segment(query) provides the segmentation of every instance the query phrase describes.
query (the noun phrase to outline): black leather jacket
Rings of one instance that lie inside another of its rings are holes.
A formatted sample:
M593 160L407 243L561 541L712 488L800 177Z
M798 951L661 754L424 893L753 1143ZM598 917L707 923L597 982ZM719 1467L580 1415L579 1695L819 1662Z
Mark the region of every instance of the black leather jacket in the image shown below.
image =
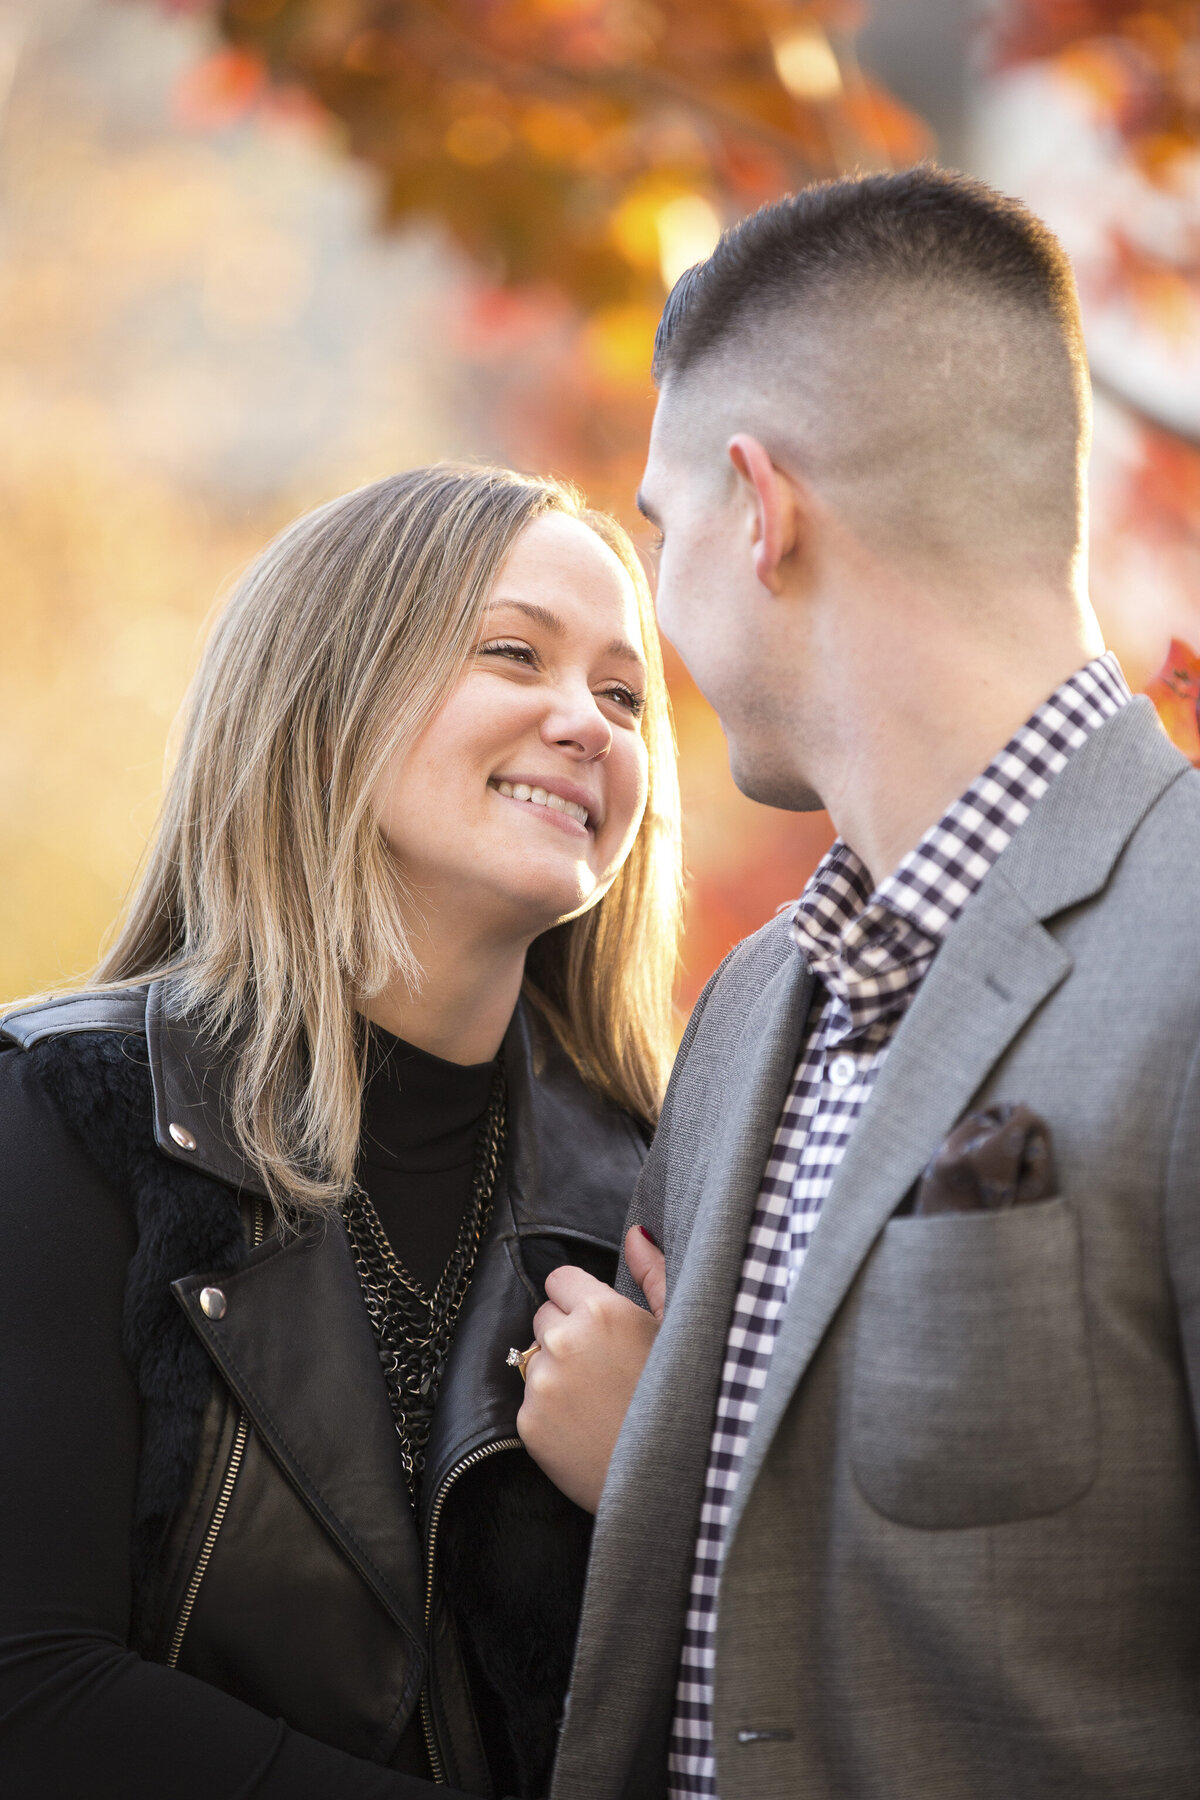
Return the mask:
M140 1237L126 1302L126 1349L138 1370L144 1425L139 1515L142 1548L135 1641L144 1654L193 1674L328 1743L384 1766L404 1766L405 1731L419 1706L435 1778L475 1794L535 1790L549 1766L581 1594L590 1521L547 1483L522 1449L515 1428L521 1381L503 1360L509 1345L527 1345L548 1270L569 1259L612 1278L626 1206L646 1150L634 1121L587 1090L552 1036L522 1005L504 1043L509 1097L507 1162L448 1363L430 1437L418 1520L413 1518L378 1358L342 1226L336 1218L283 1238L272 1227L264 1192L234 1143L221 1101L222 1070L198 1035L168 1011L160 984L115 995L75 995L5 1019L2 1035L43 1059L51 1092L86 1079L111 1095L81 1135L109 1181L132 1187Z

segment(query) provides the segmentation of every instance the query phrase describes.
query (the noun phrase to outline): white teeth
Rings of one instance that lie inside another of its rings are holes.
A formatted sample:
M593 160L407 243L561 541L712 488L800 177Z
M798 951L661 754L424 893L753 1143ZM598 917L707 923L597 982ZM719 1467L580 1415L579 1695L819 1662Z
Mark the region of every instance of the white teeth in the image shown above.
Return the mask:
M589 816L586 808L543 788L519 782L514 784L498 778L494 783L497 792L506 797L546 807L550 810L561 812L586 827L589 822Z

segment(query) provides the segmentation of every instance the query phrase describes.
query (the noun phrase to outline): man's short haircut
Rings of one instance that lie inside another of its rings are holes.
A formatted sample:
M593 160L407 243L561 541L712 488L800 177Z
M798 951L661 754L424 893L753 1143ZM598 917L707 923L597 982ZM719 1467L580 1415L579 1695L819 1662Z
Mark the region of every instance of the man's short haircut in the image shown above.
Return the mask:
M682 276L668 299L658 332L653 374L666 393L700 397L717 435L749 430L789 467L809 478L868 548L922 578L1017 580L1056 586L1079 579L1086 521L1085 472L1090 436L1090 393L1073 277L1061 245L1026 207L967 177L922 165L899 175L878 175L810 187L758 211L725 233L711 257Z
M1077 301L1070 263L1055 237L1023 204L963 175L921 165L902 173L816 184L760 209L726 232L709 258L685 272L669 295L656 336L653 371L657 383L677 377L711 353L734 344L747 329L777 313L818 308L849 292L902 287L954 289L965 296L987 296L1039 314L1058 328L1073 359L1083 359Z

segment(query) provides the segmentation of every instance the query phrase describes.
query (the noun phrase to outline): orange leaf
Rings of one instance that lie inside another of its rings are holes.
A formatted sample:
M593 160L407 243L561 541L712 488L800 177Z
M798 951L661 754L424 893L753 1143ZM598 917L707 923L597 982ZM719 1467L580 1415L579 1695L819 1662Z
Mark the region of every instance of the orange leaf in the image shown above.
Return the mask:
M177 121L186 126L203 129L219 129L234 124L246 116L264 93L267 77L265 66L260 58L246 50L229 48L215 53L193 68L186 70L176 84L172 98L172 111Z
M1163 667L1146 685L1144 691L1154 703L1164 727L1172 741L1196 766L1200 766L1200 656L1183 640L1172 639Z

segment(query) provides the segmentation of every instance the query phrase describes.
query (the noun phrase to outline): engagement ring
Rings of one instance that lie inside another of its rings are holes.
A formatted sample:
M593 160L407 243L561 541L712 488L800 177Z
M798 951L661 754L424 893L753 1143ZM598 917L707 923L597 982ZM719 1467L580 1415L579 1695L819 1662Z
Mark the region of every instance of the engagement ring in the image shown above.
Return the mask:
M510 1347L506 1359L507 1366L516 1368L520 1373L522 1380L526 1380L527 1365L532 1357L541 1347L539 1343L535 1341L528 1349L522 1351L516 1347Z

